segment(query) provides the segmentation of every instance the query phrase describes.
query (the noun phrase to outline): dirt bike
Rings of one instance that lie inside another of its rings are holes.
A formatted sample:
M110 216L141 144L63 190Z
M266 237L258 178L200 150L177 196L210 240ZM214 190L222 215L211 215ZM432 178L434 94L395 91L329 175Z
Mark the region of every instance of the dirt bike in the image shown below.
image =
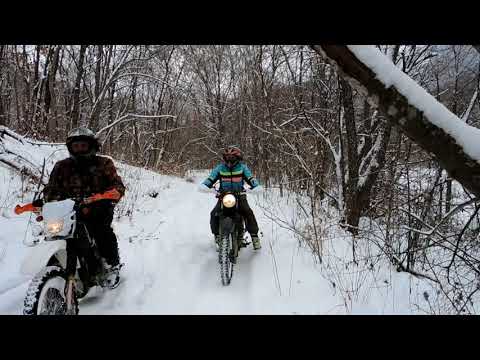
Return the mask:
M95 286L107 287L112 289L118 286L118 277L115 285L109 282L112 269L107 268L105 260L100 256L95 240L90 235L86 225L80 219L80 212L87 213L88 209L87 205L102 199L115 200L120 197L116 189L102 194L98 194L86 199L79 198L45 203L41 200L22 206L17 205L14 213L19 214L27 211L31 211L37 214L37 221L43 221L44 242L39 243L40 247L35 249L22 265L22 272L30 274L36 274L30 282L24 302L23 315L75 315L79 314L78 300L86 296L90 289Z
M239 252L242 247L244 230L243 219L238 210L238 197L244 193L223 192L218 194L217 196L221 201L221 205L219 213L219 232L220 236L219 253L220 273L222 284L225 286L230 284L233 274L233 270L237 260ZM250 243L246 243L245 246L249 244Z
M260 185L254 189L245 188L240 192L220 192L215 187L209 188L203 184L199 184L198 191L205 193L215 193L217 198L221 200L221 206L218 214L219 218L219 225L220 243L218 247L218 259L220 266L220 274L222 285L230 285L233 274L233 268L236 263L240 249L247 246L248 242L244 243L244 220L238 210L239 196L251 193L259 193Z

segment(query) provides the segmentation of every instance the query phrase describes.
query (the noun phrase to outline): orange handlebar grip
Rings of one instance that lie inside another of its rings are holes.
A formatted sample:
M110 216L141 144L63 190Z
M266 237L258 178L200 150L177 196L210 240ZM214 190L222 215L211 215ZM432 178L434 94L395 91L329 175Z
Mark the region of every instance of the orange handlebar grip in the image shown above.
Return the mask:
M108 191L103 194L104 197L102 198L113 200L118 200L121 198L121 194L115 189L113 189Z
M15 214L19 215L25 212L39 212L40 210L41 209L32 205L34 204L30 203L23 206L17 205L16 206L14 210Z
M121 198L121 194L115 189L113 189L101 194L95 194L85 200L85 203L89 204L100 200L118 200Z

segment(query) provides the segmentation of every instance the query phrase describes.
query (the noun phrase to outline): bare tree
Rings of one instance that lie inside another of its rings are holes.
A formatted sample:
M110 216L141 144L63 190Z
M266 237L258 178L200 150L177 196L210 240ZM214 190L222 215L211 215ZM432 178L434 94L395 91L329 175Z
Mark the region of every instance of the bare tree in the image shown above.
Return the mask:
M81 83L84 72L83 63L84 65L85 55L88 45L81 45L78 59L77 74L74 87L73 94L73 106L71 114L72 127L76 127L79 125L80 115L80 101Z
M326 45L313 45L315 50L332 61L350 82L355 87L363 92L367 92L370 96L375 95L378 100L374 101L374 105L378 105L386 115L387 119L403 130L406 135L426 150L434 154L442 166L457 180L474 194L480 197L480 165L476 160L471 158L455 140L441 128L425 119L422 111L413 106L395 87L388 88L376 78L372 70L363 64L346 46ZM395 104L396 112L388 111Z

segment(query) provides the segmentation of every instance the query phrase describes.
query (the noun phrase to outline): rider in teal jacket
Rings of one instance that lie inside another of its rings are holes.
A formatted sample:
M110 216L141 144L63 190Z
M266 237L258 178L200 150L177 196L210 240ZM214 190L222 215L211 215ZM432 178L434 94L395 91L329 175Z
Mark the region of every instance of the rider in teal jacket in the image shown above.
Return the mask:
M238 198L238 209L245 221L246 229L250 233L254 249L257 250L261 248L260 241L258 235L258 225L254 214L248 203L244 189L244 183L248 184L252 190L260 187L258 181L254 178L250 169L245 163L241 162L242 156L240 149L234 146L229 146L224 150L223 157L224 163L217 165L211 172L207 179L205 179L201 185L211 189L218 180L220 182L219 189L220 192L229 191L239 193ZM219 243L219 220L218 215L221 205L220 198L215 207L212 211L210 221L211 230L215 237L215 241Z
M213 169L208 178L203 181L203 184L210 188L220 179L220 191L225 191L240 192L244 191L244 181L253 189L259 185L258 181L253 176L251 171L247 165L243 162L239 162L230 169L226 163L219 164Z

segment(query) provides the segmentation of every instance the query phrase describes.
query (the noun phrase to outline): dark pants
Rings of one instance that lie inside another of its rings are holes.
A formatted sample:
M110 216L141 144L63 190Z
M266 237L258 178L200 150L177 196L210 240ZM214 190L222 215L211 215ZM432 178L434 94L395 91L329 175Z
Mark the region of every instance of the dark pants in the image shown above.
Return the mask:
M238 198L238 210L245 222L246 228L250 235L257 235L259 230L257 222L254 214L247 201L246 195L240 195ZM218 235L219 231L219 218L218 214L221 208L221 200L219 200L214 208L211 212L210 221L211 230L214 235Z
M101 256L104 257L108 264L113 266L119 264L118 242L115 234L111 226L113 219L114 209L114 205L107 201L101 201L91 205L89 214L82 216L82 220L86 225L90 235L94 238Z

